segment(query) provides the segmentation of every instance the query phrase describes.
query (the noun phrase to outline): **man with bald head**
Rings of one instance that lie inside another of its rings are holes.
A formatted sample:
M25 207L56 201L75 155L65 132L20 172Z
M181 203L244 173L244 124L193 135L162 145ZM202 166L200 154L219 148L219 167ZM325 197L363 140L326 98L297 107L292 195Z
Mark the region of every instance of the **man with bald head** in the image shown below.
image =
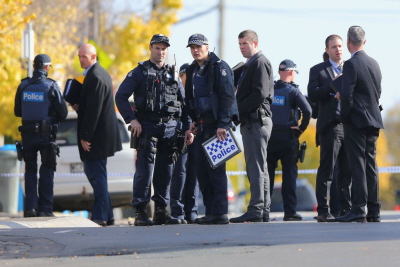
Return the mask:
M72 106L78 114L78 142L80 157L83 163L85 173L89 181L93 188L94 200L94 204L92 210L91 220L102 226L110 225L114 225L114 218L110 199L108 191L107 178L107 157L113 156L116 151L122 150L122 146L118 129L112 90L112 81L110 76L106 70L97 62L96 48L90 44L85 44L79 48L78 54L81 67L86 70L82 73L85 76L80 97L79 105Z

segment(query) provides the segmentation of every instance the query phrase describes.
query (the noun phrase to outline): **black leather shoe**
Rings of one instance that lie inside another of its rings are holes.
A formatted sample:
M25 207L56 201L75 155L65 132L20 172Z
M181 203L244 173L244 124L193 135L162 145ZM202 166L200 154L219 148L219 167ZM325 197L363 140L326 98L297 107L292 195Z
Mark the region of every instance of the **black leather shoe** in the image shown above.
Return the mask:
M110 226L115 225L115 219L113 218L111 218L107 220L107 226Z
M259 215L254 215L247 212L242 215L238 217L232 218L229 221L229 222L234 223L254 222L263 222L263 218Z
M197 219L186 219L185 222L186 220L187 224L191 224L195 223L195 220Z
M337 218L336 219L337 222L365 222L365 215L363 214L356 214L352 212L350 212L345 215Z
M173 218L168 212L165 207L156 206L155 208L155 212L153 217L153 221L154 225L171 224L181 224L181 223L180 219L176 218Z
M367 215L366 217L366 221L369 222L381 222L381 219L379 215Z
M283 219L285 221L302 221L302 216L300 214L296 213L292 215L285 215Z
M263 222L270 222L270 220L269 216L263 216Z
M136 208L136 210L134 226L151 226L153 225L153 221L149 219L149 218L145 209L143 208Z
M107 226L107 222L106 221L98 220L92 220L93 222L103 227Z
M35 209L30 209L25 211L25 216L23 217L37 217L37 214Z
M340 211L340 215L335 217L338 217L343 216L350 212L351 208L349 207L350 208L343 209Z
M221 215L217 215L211 214L203 217L195 220L195 223L208 225L215 224L229 224L228 216L225 214ZM197 222L196 221L197 220Z
M39 212L38 217L55 217L55 215L51 212Z
M322 214L317 216L317 222L334 222L336 221L334 216L328 213L329 214Z

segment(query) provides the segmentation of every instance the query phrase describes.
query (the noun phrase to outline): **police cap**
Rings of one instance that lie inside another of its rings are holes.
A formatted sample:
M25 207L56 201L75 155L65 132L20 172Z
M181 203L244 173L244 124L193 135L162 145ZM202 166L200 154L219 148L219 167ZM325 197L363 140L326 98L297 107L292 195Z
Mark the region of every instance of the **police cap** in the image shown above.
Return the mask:
M44 65L51 65L51 60L49 56L45 54L38 54L34 59L34 66L37 67L42 67Z
M170 46L169 42L169 38L166 36L162 34L154 34L150 42L150 45L157 43L164 42L168 47Z
M204 35L200 34L194 34L189 37L187 48L188 47L193 44L198 45L208 45L208 40Z
M279 67L279 71L289 71L294 70L298 75L297 66L292 60L286 59L287 60L283 60L280 64Z
M186 71L190 65L188 63L184 63L180 68L179 70L179 74L185 74L186 72Z

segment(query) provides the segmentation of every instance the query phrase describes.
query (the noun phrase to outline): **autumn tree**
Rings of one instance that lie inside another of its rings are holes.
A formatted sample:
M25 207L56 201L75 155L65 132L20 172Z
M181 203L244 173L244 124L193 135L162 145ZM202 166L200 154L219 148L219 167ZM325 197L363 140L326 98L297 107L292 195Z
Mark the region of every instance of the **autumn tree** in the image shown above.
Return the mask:
M0 125L0 135L4 135L11 136L15 138L19 136L16 130L21 121L14 116L14 102L16 89L20 82L26 75L26 69L23 70L21 58L21 48L20 41L25 24L31 21L36 17L34 13L28 13L27 15L23 15L27 8L32 2L28 0L0 0L0 113L2 116L2 122Z
M104 29L103 34L108 37L104 42L103 49L109 52L110 57L114 59L109 71L114 79L114 80L122 82L128 72L137 66L138 62L147 60L149 56L149 42L152 36L157 33L162 33L167 36L170 35L172 25L178 21L176 13L182 6L182 0L160 0L155 2L150 16L143 15L139 16L134 14L126 15L120 18L120 23L115 25L109 29Z
M0 0L0 109L3 119L0 128L0 134L10 136L15 139L20 137L16 127L20 124L20 118L16 118L13 113L15 92L22 78L26 77L26 63L20 59L21 49L21 36L26 24L34 19L33 28L35 35L35 54L46 53L51 57L53 66L48 75L57 81L62 90L66 78L75 77L82 72L77 59L77 50L80 45L87 42L93 43L97 48L100 63L109 70L113 77L115 84L119 84L130 70L139 62L148 58L148 44L152 34L161 32L168 35L172 26L177 20L176 12L182 7L182 0L160 0L147 2L148 11L136 14L135 11L117 11L112 8L113 0L65 0L61 1L45 0L37 0L32 2L28 0ZM144 1L134 0L125 3L131 5L139 4L143 5ZM98 38L93 39L93 27L98 27ZM95 8L94 4L99 4L99 13L94 12ZM97 25L91 25L91 21L96 21ZM97 20L92 18L97 15Z

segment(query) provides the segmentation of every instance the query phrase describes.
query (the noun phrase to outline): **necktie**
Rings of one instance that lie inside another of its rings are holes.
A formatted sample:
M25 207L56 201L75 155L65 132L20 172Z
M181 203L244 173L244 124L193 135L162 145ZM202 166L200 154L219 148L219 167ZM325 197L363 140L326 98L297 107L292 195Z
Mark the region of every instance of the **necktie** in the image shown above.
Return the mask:
M341 74L343 70L343 66L341 65L339 65L335 68L337 69L337 73L340 74Z

